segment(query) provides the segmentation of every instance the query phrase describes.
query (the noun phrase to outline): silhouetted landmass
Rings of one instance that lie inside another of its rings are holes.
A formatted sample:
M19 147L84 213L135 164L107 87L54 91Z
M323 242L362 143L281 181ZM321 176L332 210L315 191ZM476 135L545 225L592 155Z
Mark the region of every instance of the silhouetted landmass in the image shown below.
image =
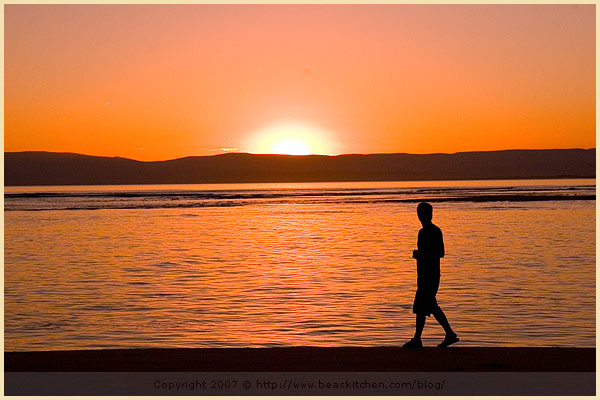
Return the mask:
M68 153L32 152L5 152L5 186L55 185L136 184L234 183L285 182L389 181L509 179L595 178L595 149L568 149L563 150L516 150L419 155L411 154L371 154L367 155L311 156L262 155L240 153L233 153L211 156L189 157L165 161L145 162L117 157L99 157Z

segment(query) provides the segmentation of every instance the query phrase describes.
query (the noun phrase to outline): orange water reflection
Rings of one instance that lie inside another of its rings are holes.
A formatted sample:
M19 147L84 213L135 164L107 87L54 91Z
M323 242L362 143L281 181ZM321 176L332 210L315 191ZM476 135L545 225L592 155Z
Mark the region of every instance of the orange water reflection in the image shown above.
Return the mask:
M414 204L287 203L283 202L227 208L16 212L5 212L5 350L56 349L165 346L172 347L310 345L332 346L351 345L368 346L397 345L411 336L415 324L411 308L416 282L415 264L411 257L419 227ZM531 346L595 346L595 201L526 203L446 203L435 205L434 220L444 231L447 255L442 262L442 281L438 299L464 345ZM435 345L444 332L431 319L425 327L425 345Z

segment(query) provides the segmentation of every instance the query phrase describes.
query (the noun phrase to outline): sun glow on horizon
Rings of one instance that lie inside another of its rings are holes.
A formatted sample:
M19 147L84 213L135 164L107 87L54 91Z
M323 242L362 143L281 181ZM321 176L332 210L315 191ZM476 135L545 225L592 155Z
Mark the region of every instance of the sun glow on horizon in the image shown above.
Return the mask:
M304 155L319 154L332 154L331 135L327 131L303 124L277 124L261 130L252 136L250 148L252 152L262 154Z

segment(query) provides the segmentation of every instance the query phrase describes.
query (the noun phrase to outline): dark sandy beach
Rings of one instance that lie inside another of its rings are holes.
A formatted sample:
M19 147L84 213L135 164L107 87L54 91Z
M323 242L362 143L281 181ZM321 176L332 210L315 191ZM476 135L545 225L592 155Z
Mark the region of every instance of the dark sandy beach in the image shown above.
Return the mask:
M387 372L392 371L433 372L440 371L473 372L592 372L596 369L595 348L473 347L406 349L395 347L289 347L283 348L161 348L69 351L12 352L5 352L5 372L35 371L40 372L78 371L128 372L167 371L171 372L264 371L370 371Z

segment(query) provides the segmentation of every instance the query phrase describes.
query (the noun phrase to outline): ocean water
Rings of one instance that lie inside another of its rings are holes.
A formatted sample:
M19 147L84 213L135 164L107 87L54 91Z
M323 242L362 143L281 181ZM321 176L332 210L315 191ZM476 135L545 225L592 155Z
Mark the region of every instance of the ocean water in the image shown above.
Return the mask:
M4 198L4 259L5 347L7 351L152 347L369 346L397 346L412 337L415 320L411 310L416 286L416 266L412 254L420 225L415 213L418 200L432 200L435 222L443 231L446 248L438 300L464 346L595 346L595 180L552 180L542 181L309 183L297 184L51 187L6 187ZM430 317L424 329L424 345L433 346L443 339L443 329Z

